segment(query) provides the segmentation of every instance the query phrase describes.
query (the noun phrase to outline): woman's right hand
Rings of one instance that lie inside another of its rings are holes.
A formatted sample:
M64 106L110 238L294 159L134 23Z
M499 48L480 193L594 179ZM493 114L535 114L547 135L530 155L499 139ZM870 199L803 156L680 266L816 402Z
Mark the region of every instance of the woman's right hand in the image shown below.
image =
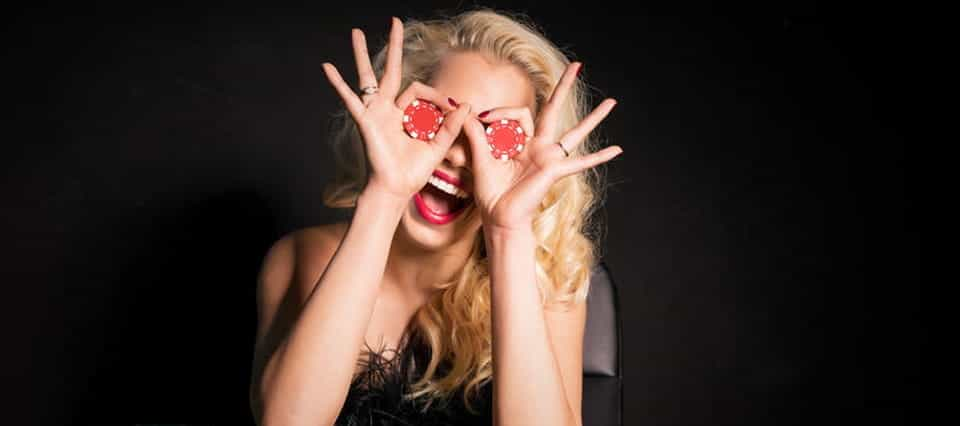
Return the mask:
M379 191L398 198L405 202L425 185L429 177L445 155L449 147L458 135L470 109L468 104L462 103L455 107L451 100L425 84L414 82L401 94L397 96L401 83L403 36L402 22L397 18L393 17L384 72L377 93L359 97L343 79L335 67L329 63L323 63L325 74L338 93L359 128L371 170L365 191ZM432 101L446 116L440 129L432 140L424 141L410 137L402 128L403 110L416 98ZM365 36L360 29L352 29L352 38L359 79L359 87L378 86L367 49Z

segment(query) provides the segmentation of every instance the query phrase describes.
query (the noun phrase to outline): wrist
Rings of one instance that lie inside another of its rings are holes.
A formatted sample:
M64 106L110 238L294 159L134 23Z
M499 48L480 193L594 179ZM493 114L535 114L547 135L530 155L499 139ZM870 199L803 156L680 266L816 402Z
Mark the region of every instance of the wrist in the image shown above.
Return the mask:
M536 245L536 238L533 230L532 223L523 225L513 226L507 226L489 223L483 224L483 231L487 246L491 248L505 244L509 242L525 242Z
M509 206L502 206L499 202L496 207L482 206L480 213L484 230L491 233L506 234L510 234L532 232L534 219L532 215L526 213L522 213L516 209L509 208Z
M522 217L499 218L491 212L482 212L482 225L485 232L501 234L521 234L533 231L533 219Z
M395 216L398 219L406 207L409 201L409 197L402 197L390 192L367 186L357 198L357 209L367 209L391 216Z

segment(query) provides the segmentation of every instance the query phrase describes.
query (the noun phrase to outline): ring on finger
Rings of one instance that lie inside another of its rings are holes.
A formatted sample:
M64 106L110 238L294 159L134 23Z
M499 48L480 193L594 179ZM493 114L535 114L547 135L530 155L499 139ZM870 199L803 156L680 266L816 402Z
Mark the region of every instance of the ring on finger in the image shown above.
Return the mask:
M360 89L362 95L369 95L376 94L379 90L378 86L374 85L369 85L371 86L366 86Z

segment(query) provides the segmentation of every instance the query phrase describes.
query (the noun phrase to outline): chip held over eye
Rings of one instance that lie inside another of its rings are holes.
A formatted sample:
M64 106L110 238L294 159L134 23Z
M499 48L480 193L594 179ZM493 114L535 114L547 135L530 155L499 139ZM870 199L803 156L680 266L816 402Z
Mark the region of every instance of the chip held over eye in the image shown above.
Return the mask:
M523 150L526 136L518 120L502 119L487 125L486 132L489 146L493 157L502 160L511 159L517 155Z
M433 140L443 121L444 116L441 110L434 104L428 100L420 99L416 99L405 108L403 118L403 129L413 138L425 141Z

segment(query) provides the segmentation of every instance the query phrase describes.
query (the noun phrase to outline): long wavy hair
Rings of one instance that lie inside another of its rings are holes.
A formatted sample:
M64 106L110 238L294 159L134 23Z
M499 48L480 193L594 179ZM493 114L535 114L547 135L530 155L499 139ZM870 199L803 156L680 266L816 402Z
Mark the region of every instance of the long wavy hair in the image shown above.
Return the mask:
M433 352L421 379L411 385L409 398L446 399L461 389L465 405L473 412L470 401L492 377L492 344L490 276L481 232L475 238L471 255L458 277L448 283L436 283L438 291L415 315L411 325ZM524 15L485 8L476 8L456 15L426 20L407 20L404 24L402 89L414 81L429 82L445 54L455 51L478 52L516 66L525 71L536 93L534 117L548 99L570 61L563 50L549 41L532 21ZM560 179L549 190L542 201L532 226L539 246L536 251L536 275L544 306L584 303L588 292L590 272L597 257L602 230L595 214L602 197L602 170L592 169ZM345 109L335 115L332 144L338 170L323 194L325 205L337 208L353 208L367 180L367 164L359 130ZM587 84L579 77L572 87L560 113L561 133L573 127L592 110ZM570 155L575 156L595 151L600 142L592 132ZM386 58L385 43L372 60L375 74L382 76ZM441 361L446 361L449 368L440 371Z

